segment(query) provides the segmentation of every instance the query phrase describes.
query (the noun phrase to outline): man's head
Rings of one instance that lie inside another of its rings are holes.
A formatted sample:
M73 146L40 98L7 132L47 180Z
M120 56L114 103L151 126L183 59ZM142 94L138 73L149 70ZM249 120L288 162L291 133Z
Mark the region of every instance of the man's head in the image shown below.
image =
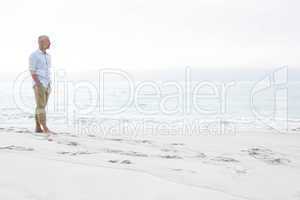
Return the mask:
M42 35L38 37L38 41L39 47L40 50L45 51L50 48L50 43L51 45L49 37L45 35Z

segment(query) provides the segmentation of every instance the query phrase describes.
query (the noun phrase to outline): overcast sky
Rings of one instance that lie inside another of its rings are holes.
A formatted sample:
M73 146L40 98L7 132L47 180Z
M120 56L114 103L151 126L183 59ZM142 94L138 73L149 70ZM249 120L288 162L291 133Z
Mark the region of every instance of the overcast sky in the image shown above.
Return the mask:
M27 69L29 54L37 48L36 41L37 36L41 34L48 34L53 42L51 52L55 67L70 70L77 70L96 69L100 67L114 67L148 69L173 68L177 68L181 66L226 68L231 67L253 67L289 65L293 67L299 67L300 37L300 28L299 24L300 14L300 0L294 0L146 0L82 0L53 0L49 1L33 0L11 0L0 2L0 50L1 56L0 60L1 70L18 71Z

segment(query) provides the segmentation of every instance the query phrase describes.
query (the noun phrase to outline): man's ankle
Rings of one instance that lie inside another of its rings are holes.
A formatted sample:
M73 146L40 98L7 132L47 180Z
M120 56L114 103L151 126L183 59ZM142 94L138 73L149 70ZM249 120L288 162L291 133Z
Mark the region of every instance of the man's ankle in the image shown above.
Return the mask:
M36 129L35 132L38 133L42 133L44 131L41 129Z
M40 126L36 126L35 131L36 132L43 132L42 128Z
M51 131L47 128L49 127L44 127L43 130L43 132L47 133Z

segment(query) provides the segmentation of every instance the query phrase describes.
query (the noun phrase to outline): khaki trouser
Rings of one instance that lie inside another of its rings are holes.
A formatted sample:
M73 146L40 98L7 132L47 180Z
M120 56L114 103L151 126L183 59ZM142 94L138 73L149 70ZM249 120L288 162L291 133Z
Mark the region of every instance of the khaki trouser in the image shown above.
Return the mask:
M34 86L34 91L36 103L35 117L36 123L37 125L41 125L46 126L46 110L45 110L48 100L50 93L50 89L49 87L47 88L42 85L38 85L40 86Z

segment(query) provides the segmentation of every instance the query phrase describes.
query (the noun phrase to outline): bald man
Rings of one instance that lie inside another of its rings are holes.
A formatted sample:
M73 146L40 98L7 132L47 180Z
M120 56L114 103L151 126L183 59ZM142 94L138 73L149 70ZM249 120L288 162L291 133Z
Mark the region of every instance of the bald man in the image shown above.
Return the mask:
M38 132L47 134L51 133L47 126L46 121L46 107L50 93L51 87L50 71L51 65L51 59L50 55L46 52L50 47L50 41L49 36L43 35L38 37L38 42L39 48L30 55L29 62L29 68L33 81L33 86L35 97L36 104L35 113L35 117L36 127L35 131Z

